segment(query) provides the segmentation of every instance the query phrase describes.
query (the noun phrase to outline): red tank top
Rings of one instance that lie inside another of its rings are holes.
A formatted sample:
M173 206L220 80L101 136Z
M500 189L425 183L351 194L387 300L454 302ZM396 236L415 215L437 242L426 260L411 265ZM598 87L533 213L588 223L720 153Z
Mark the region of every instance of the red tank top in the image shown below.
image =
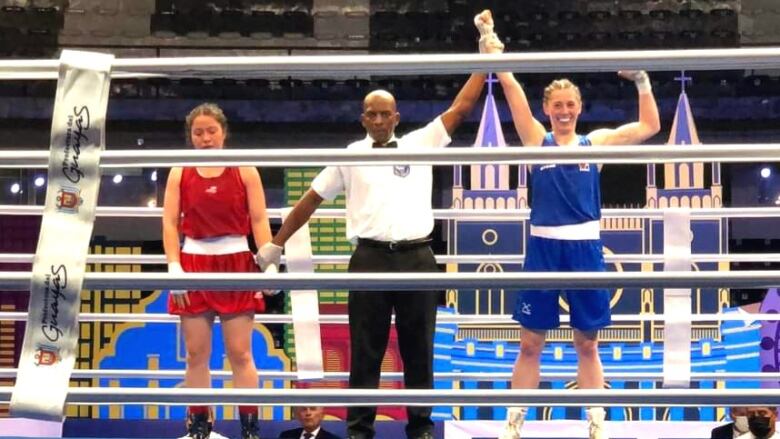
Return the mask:
M239 168L232 167L226 167L221 175L211 178L204 178L198 173L196 168L183 168L180 186L180 203L182 215L181 228L183 234L189 238L199 239L229 235L248 235L250 231L250 223L246 190L240 176Z

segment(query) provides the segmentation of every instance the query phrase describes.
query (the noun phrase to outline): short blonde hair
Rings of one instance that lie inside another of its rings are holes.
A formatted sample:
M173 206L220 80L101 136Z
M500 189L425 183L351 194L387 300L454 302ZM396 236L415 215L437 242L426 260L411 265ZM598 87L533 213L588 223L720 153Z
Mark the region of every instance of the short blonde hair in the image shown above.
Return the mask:
M209 116L219 123L223 131L225 138L227 138L228 130L228 124L227 119L222 109L217 104L211 103L203 103L192 109L185 119L185 137L188 143L191 144L191 129L194 119L200 116Z
M581 94L579 88L573 83L569 80L564 78L562 79L557 79L553 81L544 89L543 100L545 104L549 101L550 97L553 92L558 90L573 89L577 96L578 100L582 101Z

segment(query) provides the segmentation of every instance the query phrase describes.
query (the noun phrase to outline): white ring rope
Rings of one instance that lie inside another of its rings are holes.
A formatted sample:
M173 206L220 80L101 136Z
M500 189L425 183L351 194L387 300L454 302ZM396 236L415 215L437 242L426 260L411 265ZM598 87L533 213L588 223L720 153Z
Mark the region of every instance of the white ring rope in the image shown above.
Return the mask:
M485 255L474 254L470 255L434 255L438 264L523 264L525 257L521 255L503 255L497 254ZM87 256L87 263L98 264L166 265L165 255L145 254L92 254ZM693 254L691 260L698 263L713 262L763 262L767 263L780 262L780 253L741 253L739 254ZM664 263L664 254L609 254L604 256L606 263ZM313 255L311 259L314 264L348 264L351 255ZM0 264L28 264L32 262L34 255L30 254L9 253L0 255ZM283 265L286 261L286 257L282 256L281 261Z
M454 209L433 209L434 219L445 220L511 220L528 219L530 215L530 209ZM780 217L780 207L727 207L723 208L691 208L690 213L691 217L697 219L750 218ZM97 217L162 217L162 208L120 206L97 206ZM601 210L602 218L636 218L663 219L664 212L670 209L652 208L607 208ZM0 215L42 215L43 206L25 205L0 205ZM324 208L315 210L311 218L345 218L345 210L336 208ZM281 209L272 208L266 210L270 218L281 218Z
M79 313L79 322L128 322L151 323L180 323L180 318L175 315L160 313ZM477 315L455 314L438 314L435 322L441 324L451 323L467 325L498 325L507 324L515 326L517 322L513 320L511 315ZM703 313L691 315L691 320L697 322L742 321L780 321L780 314L776 313ZM616 314L611 316L612 322L642 322L665 321L668 317L664 314ZM293 323L292 315L287 314L255 314L254 323L271 324L289 324ZM348 316L342 314L319 314L319 324L348 324ZM27 313L16 311L2 311L0 315L0 321L26 321ZM568 324L570 316L566 314L560 316L560 321Z
M71 379L120 379L124 378L141 379L184 379L185 370L148 370L126 369L75 369L71 375ZM707 372L703 373L691 372L692 381L780 381L780 373L736 372ZM434 372L434 379L452 381L511 381L511 372ZM651 372L612 372L606 371L604 375L605 379L611 381L654 381L659 382L663 380L663 374ZM257 374L261 380L286 380L295 381L299 380L298 372L264 371L259 370ZM564 381L575 380L577 376L576 372L542 372L540 376L542 381ZM349 377L349 372L324 372L322 381L347 381ZM380 379L384 381L403 381L403 372L382 372ZM228 380L233 378L232 372L224 370L209 372L212 378ZM11 368L0 368L0 378L16 378L17 369Z
M39 72L31 71L20 71L16 72L0 72L0 80L54 80L58 79L56 73ZM142 79L167 77L167 75L159 74L131 73L113 71L110 75L112 79Z
M189 166L244 166L313 167L331 165L359 166L407 164L466 165L485 163L499 163L578 164L583 162L604 164L619 163L647 164L652 163L780 161L780 144L720 144L716 145L653 145L597 146L586 148L525 148L517 147L495 148L446 148L416 151L391 150L387 151L356 151L337 148L297 149L230 149L208 150L178 149L154 150L107 150L101 154L100 168L123 168ZM0 168L46 168L48 164L48 151L14 150L0 152Z
M780 393L770 389L744 390L653 389L647 390L578 390L575 399L570 392L541 390L394 390L205 389L71 388L67 398L69 404L206 404L215 403L348 406L363 405L433 405L437 404L500 405L702 406L780 405ZM599 70L673 68L676 61L691 69L721 69L739 62L739 68L777 67L780 63L780 48L750 49L534 54L477 55L379 55L284 57L212 58L117 60L115 68L129 72L191 74L229 71L250 74L259 72L292 74L333 72L362 74L374 68L385 74L435 73L462 73L464 69L508 70L517 66L526 71L567 71L567 66L578 71ZM411 163L439 164L444 162L466 164L503 162L522 163L629 163L777 161L780 156L780 144L767 145L722 145L692 148L669 146L594 147L585 153L579 150L549 151L538 149L514 148L486 152L463 148L420 153L410 153L398 151L365 154L336 150L214 151L197 151L187 150L107 152L101 167L227 165L282 166L350 165ZM569 279L565 273L545 273L538 277L525 273L519 277L513 273L465 273L479 277L456 274L417 274L413 279L406 276L374 274L363 279L353 274L318 274L310 280L305 276L238 276L228 279L190 275L179 278L168 275L137 275L92 273L86 278L84 287L89 289L144 289L144 282L172 282L171 287L217 289L224 285L229 289L267 286L290 289L312 287L327 288L394 289L445 288L444 282L468 286L543 287L592 288L617 283L624 286L705 286L709 282L718 282L717 286L768 286L780 284L780 276L756 272L727 273L576 273ZM31 73L54 76L60 63L53 61L0 61L0 79ZM0 168L48 166L48 153L0 152ZM0 289L22 289L29 284L29 272L18 278L0 272ZM13 388L0 386L0 401L9 403ZM3 282L18 285L20 279L24 281L22 288L2 287ZM0 368L0 377L3 373L16 374L16 370ZM742 374L754 380L766 374ZM179 380L183 371L165 371L174 373ZM140 374L162 372L136 371ZM294 376L294 372L286 372L284 376ZM132 283L123 288L122 281Z
M233 404L290 406L294 405L351 406L379 405L386 406L420 406L443 405L484 406L606 406L612 407L639 406L767 406L780 405L780 393L775 389L646 389L642 390L612 389L608 390L580 389L573 392L569 390L503 390L497 389L453 390L431 389L416 390L406 389L284 389L155 388L99 387L95 388L70 388L66 402L70 404L105 405L128 404L187 405ZM0 387L0 404L10 401L12 387Z
M461 74L474 71L563 72L599 72L637 69L670 71L683 69L687 70L762 69L780 67L780 47L761 48L664 50L598 51L489 54L423 54L401 55L337 55L194 57L162 58L117 58L113 64L114 74L138 73L177 76L250 77L254 75L321 75L325 74L362 75L373 73L385 75L415 74ZM0 74L8 78L22 79L27 75L49 75L54 79L59 64L54 60L0 60Z
M748 288L767 288L780 285L780 272L768 270L759 271L657 272L609 272L483 273L288 273L276 274L254 273L188 273L180 275L172 275L168 273L129 273L95 272L85 273L83 288L89 290L145 290L170 289L206 290L323 289L376 290L389 291L502 288L507 289L581 289L633 287L648 288L696 288L719 287ZM0 290L25 291L29 289L30 272L7 272L0 272Z

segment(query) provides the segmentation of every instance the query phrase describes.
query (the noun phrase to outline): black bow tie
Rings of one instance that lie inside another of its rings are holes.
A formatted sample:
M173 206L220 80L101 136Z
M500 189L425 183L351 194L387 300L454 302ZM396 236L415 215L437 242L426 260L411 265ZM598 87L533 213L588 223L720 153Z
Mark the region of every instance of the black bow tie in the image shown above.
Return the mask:
M397 148L397 141L391 141L385 144L382 144L378 142L374 142L372 145L372 148Z

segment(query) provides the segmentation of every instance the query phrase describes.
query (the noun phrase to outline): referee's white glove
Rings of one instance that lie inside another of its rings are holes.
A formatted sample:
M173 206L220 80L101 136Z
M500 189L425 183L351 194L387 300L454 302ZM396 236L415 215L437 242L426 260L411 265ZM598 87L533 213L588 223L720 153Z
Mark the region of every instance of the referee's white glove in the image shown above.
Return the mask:
M618 72L618 75L626 79L631 80L635 83L637 89L640 94L650 93L652 90L652 86L648 75L646 71L642 70L622 70Z
M475 15L474 19L474 23L480 34L479 45L479 49L480 53L500 53L503 51L504 47L494 30L494 23L490 10L484 10L479 14Z
M283 247L276 245L269 241L262 246L260 248L255 256L256 264L260 267L263 272L267 272L268 267L272 265L276 268L278 273L278 267L280 264L281 255L283 250Z

